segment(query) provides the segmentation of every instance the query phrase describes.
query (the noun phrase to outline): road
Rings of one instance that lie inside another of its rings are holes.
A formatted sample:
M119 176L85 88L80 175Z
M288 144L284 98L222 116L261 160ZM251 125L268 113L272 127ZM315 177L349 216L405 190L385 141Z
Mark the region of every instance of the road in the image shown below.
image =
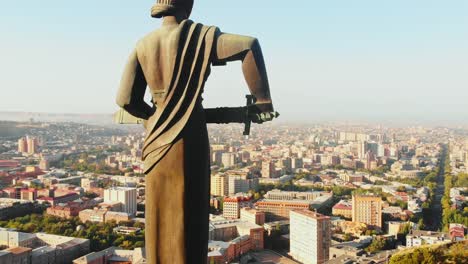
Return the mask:
M427 226L426 229L434 231L437 231L441 229L442 213L442 209L441 200L444 194L445 186L444 188L445 169L445 165L446 155L448 155L447 151L447 147L448 146L444 145L440 158L439 167L439 173L437 177L436 187L435 192L434 199L431 206L431 214L430 225Z

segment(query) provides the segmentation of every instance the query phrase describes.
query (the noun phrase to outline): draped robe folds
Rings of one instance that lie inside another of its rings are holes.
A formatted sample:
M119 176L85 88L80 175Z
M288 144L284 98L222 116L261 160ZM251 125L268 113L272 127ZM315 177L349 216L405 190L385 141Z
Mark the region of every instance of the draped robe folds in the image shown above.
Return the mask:
M210 72L210 58L217 28L205 26L185 19L179 26L179 48L174 63L173 75L170 86L163 90L159 91L153 91L153 99L157 105L156 112L148 119L147 126L147 132L142 153L145 167L145 174L149 173L154 166L167 154L186 125L196 105L201 99L201 94L206 80Z
M146 134L142 154L146 173L145 243L147 264L163 264L206 263L208 242L209 190L210 181L209 144L204 110L201 103L201 96L205 82L210 73L213 48L217 28L202 25L185 19L172 31L156 31L141 40L132 54L122 81L122 92L118 99L127 111L150 117L146 122ZM154 113L143 100L143 89L148 82L156 109ZM166 79L157 79L155 74L162 70L172 70Z

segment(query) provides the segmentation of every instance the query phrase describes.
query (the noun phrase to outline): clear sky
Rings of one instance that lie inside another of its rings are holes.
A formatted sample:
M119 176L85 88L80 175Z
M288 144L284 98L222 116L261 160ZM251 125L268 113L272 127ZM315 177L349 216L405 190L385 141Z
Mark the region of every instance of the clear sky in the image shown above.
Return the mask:
M450 120L468 122L468 0L394 0L390 1L362 0L301 0L297 1L261 0L207 0L196 1L191 19L206 24L216 25L226 32L256 36L260 40L267 65L273 99L276 107L284 119L313 121L330 119L420 120ZM110 113L116 110L114 99L126 58L139 38L160 25L160 20L152 19L149 14L153 0L46 0L16 0L3 2L0 6L0 111L66 112L71 113ZM244 94L248 92L238 62L224 67L215 67L205 89L206 107L244 105Z

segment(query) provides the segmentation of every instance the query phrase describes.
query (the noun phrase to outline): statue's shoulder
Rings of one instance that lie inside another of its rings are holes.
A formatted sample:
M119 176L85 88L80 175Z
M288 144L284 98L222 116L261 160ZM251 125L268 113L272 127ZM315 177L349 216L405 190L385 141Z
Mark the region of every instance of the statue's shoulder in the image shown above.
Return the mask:
M155 40L159 39L165 35L167 35L167 33L162 30L160 29L162 28L158 28L158 29L152 31L148 33L138 40L138 43L150 42L154 42Z
M201 23L195 22L191 20L187 19L188 20L185 20L181 23L185 23L186 26L195 27L200 27L204 30L209 31L219 31L219 28L216 26L210 25L206 25Z
M177 28L167 29L162 27L154 30L150 32L141 38L137 43L137 50L142 50L149 46L153 47L167 41L171 42L175 42L179 39L182 32L186 32L192 29L195 30L196 27L201 28L201 32L207 32L209 38L211 34L214 38L215 32L219 31L218 27L195 22L187 19L181 22Z

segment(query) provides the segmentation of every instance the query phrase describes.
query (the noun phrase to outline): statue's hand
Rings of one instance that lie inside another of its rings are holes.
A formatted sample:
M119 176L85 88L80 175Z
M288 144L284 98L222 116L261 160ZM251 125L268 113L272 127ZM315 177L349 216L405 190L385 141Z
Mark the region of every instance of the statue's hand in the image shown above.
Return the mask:
M251 106L255 107L258 112L258 113L262 113L273 112L274 111L273 104L270 102L257 102Z
M250 106L249 109L249 114L252 121L252 122L260 124L265 122L270 121L279 116L279 113L278 113L273 110L273 106L271 102L264 103L260 102L256 102L256 103Z

